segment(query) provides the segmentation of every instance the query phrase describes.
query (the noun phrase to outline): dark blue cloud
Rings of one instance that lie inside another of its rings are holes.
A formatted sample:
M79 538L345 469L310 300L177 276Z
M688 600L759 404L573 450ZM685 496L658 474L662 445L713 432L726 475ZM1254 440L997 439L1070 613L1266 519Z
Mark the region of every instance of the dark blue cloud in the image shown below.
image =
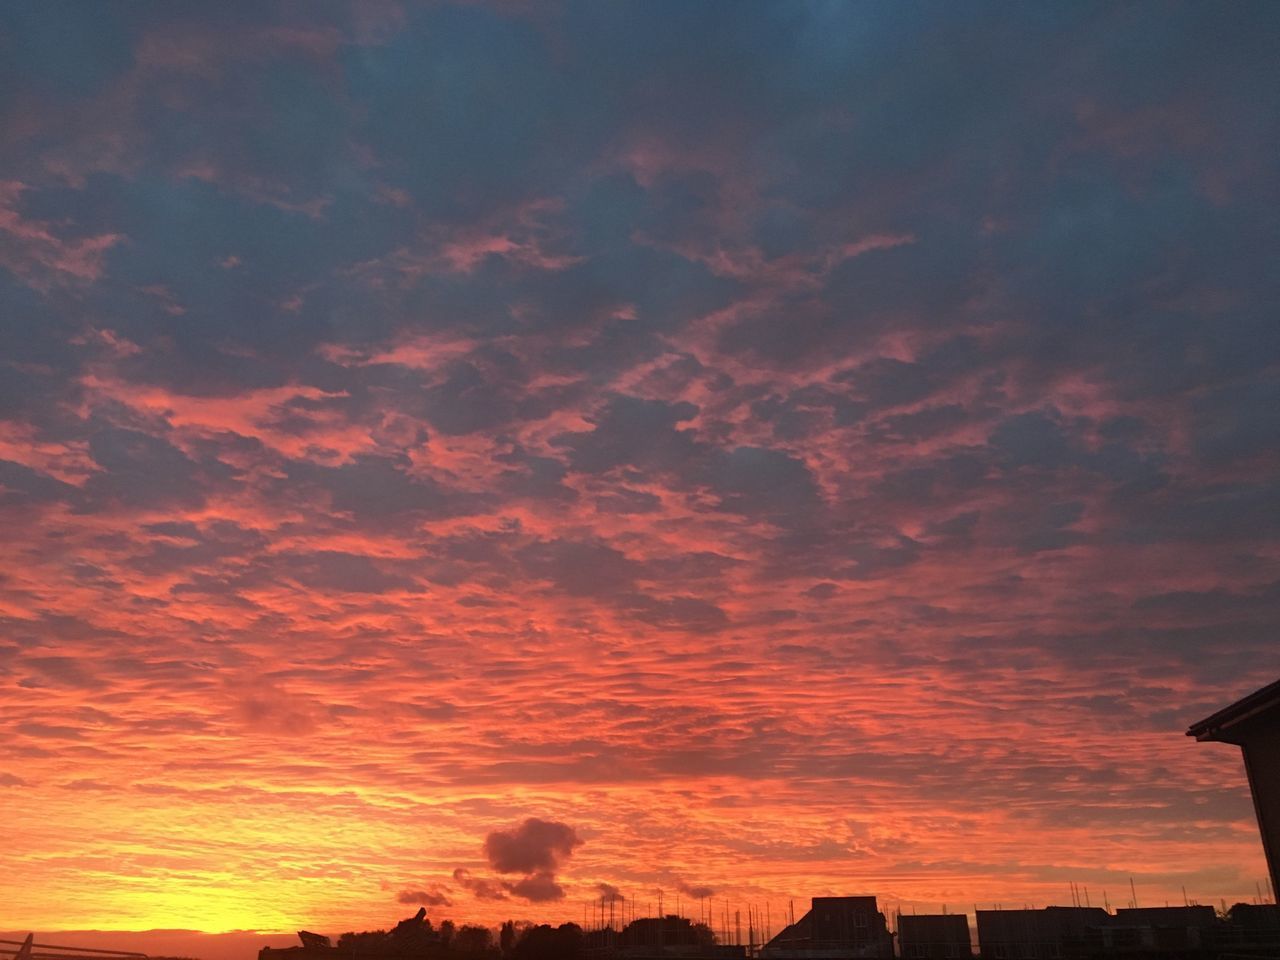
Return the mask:
M89 454L99 469L84 484L89 509L106 509L111 503L134 507L162 507L185 508L198 507L204 503L206 486L211 480L209 473L182 451L163 438L144 431L106 426L93 432L88 439Z
M411 464L407 456L359 455L349 462L334 466L326 466L307 460L295 460L284 465L290 483L324 494L335 513L350 514L357 522L383 523L406 516L447 517L472 513L480 506L481 498L466 492L447 487L429 477L413 476L409 471Z

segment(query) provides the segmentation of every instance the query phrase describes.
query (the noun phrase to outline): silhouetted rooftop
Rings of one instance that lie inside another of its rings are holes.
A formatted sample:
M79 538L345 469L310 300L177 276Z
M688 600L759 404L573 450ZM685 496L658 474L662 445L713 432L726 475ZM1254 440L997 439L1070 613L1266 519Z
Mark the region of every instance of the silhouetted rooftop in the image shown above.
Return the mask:
M1273 683L1220 710L1209 717L1191 725L1187 732L1187 736L1194 736L1199 741L1217 741L1239 744L1241 737L1246 736L1259 724L1280 718L1280 679Z

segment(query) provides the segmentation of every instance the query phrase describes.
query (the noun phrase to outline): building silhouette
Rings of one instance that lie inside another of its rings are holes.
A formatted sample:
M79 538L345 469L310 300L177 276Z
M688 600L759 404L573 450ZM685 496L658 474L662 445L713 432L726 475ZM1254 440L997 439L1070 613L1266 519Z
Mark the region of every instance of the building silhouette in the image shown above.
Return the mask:
M912 914L898 916L898 938L899 956L905 960L968 960L972 955L971 936L967 917L963 914L936 914L922 915Z
M1081 960L1094 954L1092 932L1104 927L1111 917L1103 908L1051 906L1042 909L976 910L978 938L982 957L986 960Z
M1212 947L1217 943L1218 919L1212 907L1198 905L1136 908L1119 908L1106 926L1097 932L1097 945L1102 951L1111 953L1140 952L1165 954L1190 952Z
M893 959L893 945L884 914L879 911L875 896L851 896L847 897L814 897L811 902L811 909L794 923L787 926L764 946L760 953L763 960L886 960Z
M1268 948L1271 956L1280 956L1280 907L1276 904L1256 904L1236 903L1227 913L1227 922L1221 926L1219 942L1235 951L1239 949L1238 945L1260 945Z
M1273 897L1280 893L1280 679L1191 726L1186 734L1202 742L1219 742L1235 744L1241 747L1269 871Z
M977 911L979 948L983 960L1100 960L1106 958L1137 960L1268 960L1280 956L1280 909L1273 905L1237 904L1220 917L1210 906L1195 905L1120 909L1113 914L1099 908L1050 906L1042 909Z

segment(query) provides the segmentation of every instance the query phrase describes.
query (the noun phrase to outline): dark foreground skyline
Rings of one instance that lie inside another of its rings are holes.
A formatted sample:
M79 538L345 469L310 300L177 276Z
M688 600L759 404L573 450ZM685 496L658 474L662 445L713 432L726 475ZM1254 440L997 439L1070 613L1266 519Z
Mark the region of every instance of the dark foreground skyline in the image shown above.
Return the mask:
M874 895L816 897L797 912L793 902L774 928L769 914L748 906L746 915L735 905L701 902L696 917L674 913L634 918L624 901L602 897L592 916L579 923L504 922L497 928L426 917L426 908L383 929L347 932L335 937L304 930L297 933L299 942L283 946L260 943L256 960L456 960L469 957L514 960L646 960L668 956L722 960L896 960L1065 960L1269 960L1280 943L1280 909L1273 900L1217 907L1189 902L1180 905L1103 907L1087 905L1087 892L1072 886L1070 906L992 908L930 914L884 911ZM168 960L151 954L87 948L28 934L22 941L0 938L0 955L15 960ZM232 948L231 935L206 938L205 946L217 945L219 958Z
M603 891L713 896L782 912L788 900L871 888L890 904L1051 902L1073 881L1116 899L1132 877L1144 901L1249 900L1266 872L1238 755L1184 738L1186 725L1280 675L1280 271L1276 271L1279 6L1273 3L388 3L3 3L0 16L0 928L348 930L419 904L484 923L529 917L571 921Z

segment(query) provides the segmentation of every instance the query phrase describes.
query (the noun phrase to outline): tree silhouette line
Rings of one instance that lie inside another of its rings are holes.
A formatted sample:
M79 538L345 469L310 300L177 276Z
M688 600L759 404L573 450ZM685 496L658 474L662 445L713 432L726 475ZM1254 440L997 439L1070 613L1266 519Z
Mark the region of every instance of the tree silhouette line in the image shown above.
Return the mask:
M355 960L380 960L384 958L434 960L461 958L492 960L575 960L589 950L627 946L710 946L716 943L715 935L707 925L676 916L636 919L620 929L607 928L587 931L573 922L558 925L507 921L500 926L496 939L492 930L484 926L469 924L458 925L447 919L434 926L424 915L403 922L391 931L382 930L344 933L338 937L334 953Z

